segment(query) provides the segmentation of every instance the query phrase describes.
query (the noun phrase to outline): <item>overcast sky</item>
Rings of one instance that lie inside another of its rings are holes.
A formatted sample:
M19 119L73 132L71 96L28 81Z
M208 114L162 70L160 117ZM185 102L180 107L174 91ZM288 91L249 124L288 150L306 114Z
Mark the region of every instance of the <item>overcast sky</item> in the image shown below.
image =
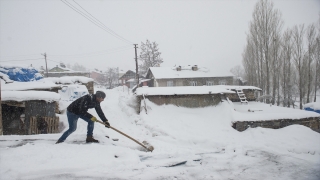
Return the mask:
M55 67L60 61L71 65L77 62L90 69L97 68L103 70L109 67L118 67L122 70L135 70L135 60L134 43L140 46L146 39L157 42L164 62L161 66L188 65L195 65L208 67L214 70L223 72L228 71L236 65L240 65L242 61L242 54L246 41L246 32L248 32L248 25L252 18L252 13L257 0L200 0L179 1L169 0L145 1L73 0L66 0L71 4L83 12L87 11L106 26L110 30L104 30L96 26L60 0L0 0L0 64L32 64L36 67L45 66L44 57L40 54L47 53L48 67ZM319 17L320 7L320 0L273 0L275 7L281 11L285 28L304 23L306 26L317 21Z

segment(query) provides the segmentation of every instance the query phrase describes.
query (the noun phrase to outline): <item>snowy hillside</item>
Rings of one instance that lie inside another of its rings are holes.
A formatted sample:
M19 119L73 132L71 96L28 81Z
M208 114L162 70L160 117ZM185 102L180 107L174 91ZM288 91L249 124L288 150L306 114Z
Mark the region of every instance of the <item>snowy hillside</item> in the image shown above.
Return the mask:
M116 89L105 90L107 97L102 104L102 108L111 125L136 139L140 142L147 141L156 149L152 152L146 152L137 144L118 133L99 124L95 123L94 138L101 140L99 144L85 144L86 130L86 124L84 120L78 119L78 129L62 144L54 144L63 132L56 134L20 136L0 136L0 179L11 180L69 179L148 179L181 179L185 180L202 179L220 179L224 180L231 179L260 179L264 180L275 179L306 179L315 180L320 179L320 134L304 126L294 125L279 130L259 128L248 129L243 132L238 132L231 127L231 122L245 117L246 110L240 105L224 102L215 107L193 109L177 107L171 105L157 106L147 100L148 115L143 110L139 116L134 110L134 97L121 87ZM172 164L187 161L184 165L172 167L165 167ZM62 114L59 118L67 125L66 115ZM287 113L289 118L293 111L284 111L282 115ZM98 117L94 109L89 112ZM116 137L120 141L112 141ZM263 115L268 116L269 111ZM298 109L298 114L303 112Z

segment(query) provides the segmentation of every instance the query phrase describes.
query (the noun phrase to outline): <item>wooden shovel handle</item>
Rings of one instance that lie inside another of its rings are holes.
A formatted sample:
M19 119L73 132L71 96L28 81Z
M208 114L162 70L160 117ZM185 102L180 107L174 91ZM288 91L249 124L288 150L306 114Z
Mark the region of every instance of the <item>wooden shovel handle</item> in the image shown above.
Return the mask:
M109 126L101 121L100 120L96 120L96 122L98 122L104 125L109 127L110 128L123 135L135 142L143 147L149 151L150 151L147 147L138 141L134 139L126 134L115 128L111 126Z

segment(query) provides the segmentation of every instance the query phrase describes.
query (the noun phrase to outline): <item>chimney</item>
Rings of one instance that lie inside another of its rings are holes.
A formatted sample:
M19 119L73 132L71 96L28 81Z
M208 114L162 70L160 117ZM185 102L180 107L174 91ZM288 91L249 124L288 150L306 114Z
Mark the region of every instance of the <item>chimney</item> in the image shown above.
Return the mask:
M192 70L195 71L199 70L198 69L197 65L193 65L195 66L192 66Z
M65 64L61 62L60 63L60 67L65 68L66 68Z
M181 71L181 66L179 66L175 69L178 71Z

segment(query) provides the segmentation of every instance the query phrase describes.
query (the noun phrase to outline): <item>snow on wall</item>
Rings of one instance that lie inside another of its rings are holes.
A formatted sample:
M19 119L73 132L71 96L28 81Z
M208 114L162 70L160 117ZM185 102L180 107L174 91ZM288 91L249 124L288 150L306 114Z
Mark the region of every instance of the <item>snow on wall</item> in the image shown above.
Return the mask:
M233 91L228 90L222 86L180 86L178 87L147 87L137 88L136 93L138 95L177 95L196 94L210 94L229 93L236 93Z
M1 91L1 95L2 101L17 101L19 102L33 100L43 100L48 102L59 101L60 99L60 95L56 93L52 92L42 91Z

